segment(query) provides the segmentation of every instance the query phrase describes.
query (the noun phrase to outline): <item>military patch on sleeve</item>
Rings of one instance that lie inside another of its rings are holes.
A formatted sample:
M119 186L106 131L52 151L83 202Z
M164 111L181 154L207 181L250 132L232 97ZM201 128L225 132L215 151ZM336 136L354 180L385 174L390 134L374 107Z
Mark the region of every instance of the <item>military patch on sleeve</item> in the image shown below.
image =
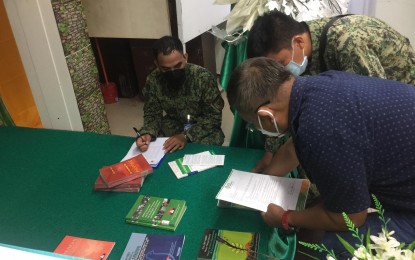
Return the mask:
M218 112L222 112L224 105L224 101L221 96L222 95L218 95L212 103L211 105L214 109L214 110Z

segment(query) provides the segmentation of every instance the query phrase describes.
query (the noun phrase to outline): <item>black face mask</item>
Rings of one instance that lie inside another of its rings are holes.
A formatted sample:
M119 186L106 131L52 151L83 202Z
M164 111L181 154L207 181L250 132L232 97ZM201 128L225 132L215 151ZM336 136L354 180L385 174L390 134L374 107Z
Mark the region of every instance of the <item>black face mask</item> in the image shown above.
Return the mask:
M177 69L164 72L163 73L164 78L166 79L168 88L171 89L178 90L184 82L186 78L185 72L185 68L181 69Z

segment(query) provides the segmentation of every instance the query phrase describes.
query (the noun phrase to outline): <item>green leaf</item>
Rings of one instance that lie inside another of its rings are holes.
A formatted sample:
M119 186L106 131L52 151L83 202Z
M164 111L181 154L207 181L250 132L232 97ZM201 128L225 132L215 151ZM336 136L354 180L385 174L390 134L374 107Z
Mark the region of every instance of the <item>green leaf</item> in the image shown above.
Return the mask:
M353 255L354 254L354 250L355 250L353 246L352 246L345 240L340 236L337 233L336 235L341 243L342 243L346 250Z
M408 245L407 249L412 251L413 250L415 249L415 241L413 242L412 243Z
M302 251L297 251L300 253L306 256L315 260L318 260L318 258L311 255Z
M368 251L371 257L373 257L372 251L370 245L370 227L369 227L367 232L366 235L366 248Z

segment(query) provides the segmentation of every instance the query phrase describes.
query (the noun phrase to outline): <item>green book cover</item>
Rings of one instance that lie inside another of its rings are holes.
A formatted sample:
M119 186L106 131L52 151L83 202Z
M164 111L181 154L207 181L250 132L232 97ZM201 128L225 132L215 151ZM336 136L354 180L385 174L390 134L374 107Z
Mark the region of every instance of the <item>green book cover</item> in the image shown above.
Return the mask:
M186 210L186 202L183 200L179 200L152 196L148 196L140 195L129 212L126 217L126 222L131 224L135 224L145 226L163 229L174 231L177 227L183 215Z
M206 229L201 244L197 259L200 260L236 260L257 259L260 236L258 232L244 232L216 229Z

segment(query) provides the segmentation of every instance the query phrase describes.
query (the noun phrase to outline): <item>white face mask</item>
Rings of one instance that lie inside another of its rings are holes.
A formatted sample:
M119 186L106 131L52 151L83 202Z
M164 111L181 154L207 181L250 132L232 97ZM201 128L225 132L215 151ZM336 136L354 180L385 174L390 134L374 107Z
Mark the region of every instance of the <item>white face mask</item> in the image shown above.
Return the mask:
M258 117L258 121L261 128L261 129L258 130L261 131L262 134L267 135L273 137L281 137L285 135L286 134L280 133L280 132L276 123L276 121L273 115L270 111L266 110L258 110L258 112L263 112L267 113L272 116L274 125L275 126L276 132L270 132L264 129L263 129L261 121L259 115L256 117Z
M293 60L294 56L294 46L292 46L293 51L292 54L292 59L285 67L287 70L291 72L294 76L298 76L304 73L308 64L308 60L307 56L304 55L304 48L302 49L303 51L303 62L300 64L298 64Z

